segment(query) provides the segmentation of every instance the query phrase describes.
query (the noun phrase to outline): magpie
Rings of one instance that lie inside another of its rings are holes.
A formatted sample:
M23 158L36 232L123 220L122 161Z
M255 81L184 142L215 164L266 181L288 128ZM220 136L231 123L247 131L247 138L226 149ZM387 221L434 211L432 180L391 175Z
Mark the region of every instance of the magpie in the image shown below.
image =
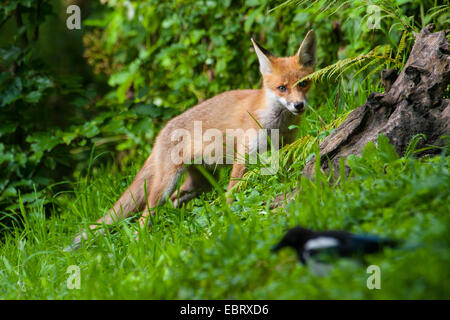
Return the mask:
M310 258L325 257L362 257L366 254L375 253L380 251L386 247L390 247L395 248L399 242L392 239L379 237L374 235L357 235L344 231L335 230L323 231L315 231L300 227L294 227L288 231L279 243L272 247L271 251L275 252L285 247L291 247L295 249L299 259L302 264L306 264Z

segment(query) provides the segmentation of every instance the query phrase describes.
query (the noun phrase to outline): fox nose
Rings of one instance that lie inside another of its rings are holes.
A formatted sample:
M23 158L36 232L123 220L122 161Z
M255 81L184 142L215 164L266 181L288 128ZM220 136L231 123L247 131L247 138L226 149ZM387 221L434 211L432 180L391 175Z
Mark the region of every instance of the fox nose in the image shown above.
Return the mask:
M294 106L296 110L301 111L302 111L304 107L304 103L305 102L301 101L296 103L295 104Z

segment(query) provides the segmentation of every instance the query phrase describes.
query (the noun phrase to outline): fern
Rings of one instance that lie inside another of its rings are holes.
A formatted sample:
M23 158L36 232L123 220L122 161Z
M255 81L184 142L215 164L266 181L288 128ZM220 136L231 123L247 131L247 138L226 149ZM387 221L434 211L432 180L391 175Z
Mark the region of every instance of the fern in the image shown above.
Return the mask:
M325 13L332 15L339 11L343 7L351 5L361 8L372 6L377 7L384 15L382 16L391 18L394 22L389 30L389 32L395 27L402 31L402 35L396 49L390 45L385 45L377 46L368 52L340 60L333 64L319 70L299 80L297 83L306 80L318 81L322 80L326 77L328 80L335 79L356 67L361 68L352 76L354 77L373 66L377 66L369 72L365 80L386 66L397 69L401 69L404 63L403 58L409 47L409 40L418 29L414 22L414 17L407 17L402 11L397 2L389 0L358 0L354 1L342 0L320 0L312 2L309 0L288 0L269 11L276 10L289 5L295 5L310 8L312 5L318 12ZM422 19L422 23L427 23L438 16L448 22L447 16L448 4L431 8ZM368 16L366 14L363 19Z
M407 46L407 41L406 41L408 34L406 31L404 31L401 38L397 48L397 52L395 57L394 59L396 68L400 68L401 67L401 63L398 62L402 61L402 56Z
M417 144L422 140L426 141L426 135L421 133L419 134L417 134L412 137L406 149L404 158L408 158L411 157L416 150Z
M439 16L442 18L441 24L444 25L448 25L450 22L449 2L448 0L446 4L439 6L434 7L429 10L427 15L424 17L424 21L422 23L422 27L423 27L429 23L434 19Z
M290 168L293 163L300 163L305 164L313 152L313 149L316 144L320 142L319 137L315 137L311 135L305 135L279 150L280 159L282 168ZM239 189L246 187L249 180L255 179L260 176L260 167L257 166L246 172L241 180L237 182L235 187ZM331 130L340 126L351 112L350 110L337 118L325 126L325 130Z
M382 65L384 65L389 62L396 64L400 62L391 58L392 48L387 45L383 46L378 46L373 49L365 54L360 54L356 56L340 60L333 64L321 69L314 72L304 77L297 82L298 83L305 80L318 81L323 80L325 75L329 81L333 78L336 78L347 72L349 70L356 67L360 67L364 69L377 62L383 62ZM362 63L369 61L368 63L361 67ZM359 73L358 71L354 76Z

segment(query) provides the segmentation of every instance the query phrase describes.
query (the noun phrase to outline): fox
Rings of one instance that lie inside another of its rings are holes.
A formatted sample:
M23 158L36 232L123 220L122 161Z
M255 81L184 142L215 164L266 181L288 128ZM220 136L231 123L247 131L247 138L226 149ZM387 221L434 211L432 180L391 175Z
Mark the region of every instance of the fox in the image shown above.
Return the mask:
M201 151L206 147L204 141L187 139L182 143L172 137L178 129L194 135L195 123L200 122L204 130L213 129L225 135L228 129L258 130L262 128L266 130L277 129L284 144L292 143L298 135L296 129L290 129L291 125L299 123L307 105L307 94L311 86L311 81L298 81L315 71L316 59L316 38L314 30L309 30L294 56L277 57L250 38L259 63L259 70L262 76L262 84L260 89L231 90L208 99L187 110L169 121L160 131L155 140L152 151L130 185L105 216L88 227L94 232L101 224L109 225L128 217L133 213L143 211L139 221L139 227L149 226L149 215L155 214L155 209L170 200L176 208L212 188L210 182L197 166L193 165L194 160L202 156ZM248 169L245 161L239 161L235 146L225 151L225 157L233 159L230 177L227 190L232 190ZM256 145L257 135L249 135L245 140L243 152L247 154L259 153ZM86 229L73 239L69 250L78 248L83 240L87 239ZM180 142L189 152L183 153L183 161L173 161L170 155L177 154ZM202 163L203 168L215 175L215 163ZM232 202L232 198L228 197L227 202ZM200 145L197 151L194 144Z

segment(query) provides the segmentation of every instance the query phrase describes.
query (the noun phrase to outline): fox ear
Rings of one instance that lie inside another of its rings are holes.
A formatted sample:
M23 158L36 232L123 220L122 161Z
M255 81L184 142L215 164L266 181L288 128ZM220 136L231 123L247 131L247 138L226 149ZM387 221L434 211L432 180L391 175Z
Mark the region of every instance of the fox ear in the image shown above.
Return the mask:
M252 38L251 39L253 45L259 61L260 69L261 73L264 74L271 74L272 72L272 63L270 59L273 55L267 50L262 47Z
M312 67L315 65L316 61L316 39L314 30L310 30L307 34L305 38L299 48L296 54L297 59L299 64L306 67Z

